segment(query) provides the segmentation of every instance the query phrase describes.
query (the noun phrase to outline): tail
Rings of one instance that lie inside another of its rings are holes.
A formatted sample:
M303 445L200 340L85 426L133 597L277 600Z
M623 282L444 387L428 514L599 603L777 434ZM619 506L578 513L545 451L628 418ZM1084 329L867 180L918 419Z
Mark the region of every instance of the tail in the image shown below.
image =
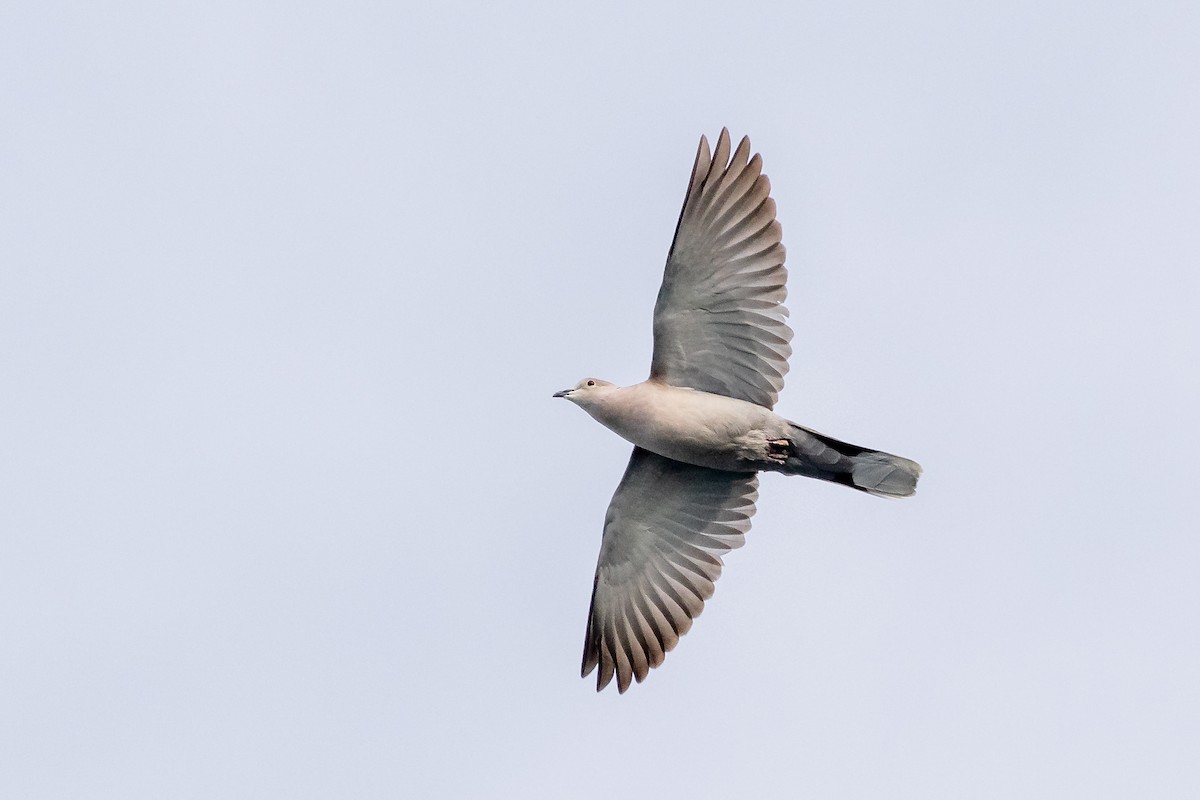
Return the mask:
M778 470L786 474L796 474L839 483L876 496L893 497L905 497L913 494L922 469L916 461L842 442L792 423L789 439L788 459Z

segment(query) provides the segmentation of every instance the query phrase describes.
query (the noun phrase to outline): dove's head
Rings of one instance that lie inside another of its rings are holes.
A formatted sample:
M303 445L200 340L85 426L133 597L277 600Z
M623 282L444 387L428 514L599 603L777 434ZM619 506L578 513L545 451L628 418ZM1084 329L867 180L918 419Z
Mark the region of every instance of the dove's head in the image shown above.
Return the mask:
M578 382L573 388L564 390L554 393L553 397L561 397L570 400L580 406L586 408L599 401L619 387L607 381L594 378L587 378Z

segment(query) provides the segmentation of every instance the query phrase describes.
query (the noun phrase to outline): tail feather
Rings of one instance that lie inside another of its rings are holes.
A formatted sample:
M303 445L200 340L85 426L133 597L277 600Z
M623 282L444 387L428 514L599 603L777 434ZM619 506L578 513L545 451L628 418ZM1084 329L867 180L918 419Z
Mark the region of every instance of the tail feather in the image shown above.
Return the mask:
M913 495L922 469L918 463L909 459L843 442L792 423L788 461L779 470L787 474L798 474L843 484L876 496L903 497Z

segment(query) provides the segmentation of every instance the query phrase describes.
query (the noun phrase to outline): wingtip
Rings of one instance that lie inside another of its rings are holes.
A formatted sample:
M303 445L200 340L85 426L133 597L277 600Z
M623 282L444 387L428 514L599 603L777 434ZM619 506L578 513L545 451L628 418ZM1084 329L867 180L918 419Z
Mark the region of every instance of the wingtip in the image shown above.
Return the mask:
M723 128L718 138L716 146L713 152L713 166L722 169L728 164L731 147L730 135L727 128Z
M723 148L727 153L730 151L745 151L748 155L751 148L751 143L748 135L743 135L739 141L737 148L733 148L731 144L731 136L728 127L722 127L721 131L718 137L715 150L719 152ZM759 158L758 154L754 154L754 158ZM761 164L761 158L759 163Z

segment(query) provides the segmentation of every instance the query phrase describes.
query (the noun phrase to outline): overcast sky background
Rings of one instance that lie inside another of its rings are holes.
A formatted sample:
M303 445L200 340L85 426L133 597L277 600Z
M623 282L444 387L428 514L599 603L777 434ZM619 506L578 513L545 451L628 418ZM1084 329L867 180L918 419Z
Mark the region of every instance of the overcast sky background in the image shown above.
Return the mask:
M657 4L644 10L563 4L55 3L5 3L0 19L0 797L29 799L432 797L1186 798L1200 792L1200 545L1196 515L1200 395L1200 7L1193 2ZM700 133L750 135L773 183L788 252L795 353L779 413L831 435L919 459L926 471L915 499L889 503L824 483L766 475L747 547L732 554L706 612L661 669L621 697L577 676L604 511L630 447L551 393L589 375L636 383L649 369L651 308Z

